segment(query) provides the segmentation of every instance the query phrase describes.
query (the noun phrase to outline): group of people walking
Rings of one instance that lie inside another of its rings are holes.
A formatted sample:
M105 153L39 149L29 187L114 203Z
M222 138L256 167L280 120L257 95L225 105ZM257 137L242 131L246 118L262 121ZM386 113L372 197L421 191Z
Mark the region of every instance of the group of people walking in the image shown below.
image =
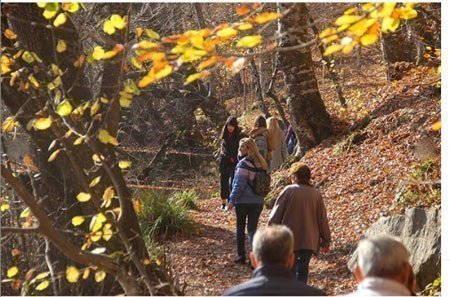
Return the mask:
M286 144L283 131L279 125L279 120L273 117L266 120L262 115L255 120L254 126L246 138L235 117L229 117L223 128L220 167L222 208L228 210L235 209L236 221L236 238L237 254L233 262L246 264L245 228L247 230L249 247L252 251L252 244L264 203L264 196L254 190L257 174L262 171L269 173L279 167L287 159ZM309 263L312 255L318 253L321 247L324 252L328 252L331 240L331 236L325 206L321 194L310 184L311 172L307 165L300 163L296 163L292 166L289 174L292 184L286 187L277 199L269 219L269 225L282 224L290 228L294 235L295 263L291 269L291 273L299 280L305 283L307 282Z

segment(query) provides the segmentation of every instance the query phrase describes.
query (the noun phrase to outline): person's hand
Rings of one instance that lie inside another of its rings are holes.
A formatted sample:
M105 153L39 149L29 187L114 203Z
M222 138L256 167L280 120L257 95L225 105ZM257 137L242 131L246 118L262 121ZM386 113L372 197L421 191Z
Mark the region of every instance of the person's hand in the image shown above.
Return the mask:
M322 247L322 251L324 255L327 255L330 251L330 246L324 246L326 247Z
M229 211L233 209L234 205L232 202L229 202L227 206L227 210Z

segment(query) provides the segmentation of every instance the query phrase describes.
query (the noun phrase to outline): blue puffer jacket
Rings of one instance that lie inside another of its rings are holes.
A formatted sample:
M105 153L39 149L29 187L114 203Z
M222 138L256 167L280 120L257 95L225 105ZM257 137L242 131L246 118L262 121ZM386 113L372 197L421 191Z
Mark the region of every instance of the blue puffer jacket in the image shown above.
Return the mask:
M230 196L230 201L234 204L264 204L264 197L258 195L254 193L249 183L253 182L255 176L255 172L250 169L256 168L246 157L240 160L236 168L232 189Z

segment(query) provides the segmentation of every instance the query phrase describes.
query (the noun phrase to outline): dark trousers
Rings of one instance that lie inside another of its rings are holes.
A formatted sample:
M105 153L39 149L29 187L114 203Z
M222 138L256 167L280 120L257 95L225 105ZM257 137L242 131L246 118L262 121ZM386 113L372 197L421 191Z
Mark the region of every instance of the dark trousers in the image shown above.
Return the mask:
M256 231L259 217L263 209L263 204L235 204L236 224L236 231L237 251L238 255L245 256L245 227L247 223L248 242L251 250L253 238Z
M313 252L312 250L302 249L300 250L295 251L296 260L291 270L293 275L293 276L297 278L297 280L304 282L306 285L309 271L309 265Z
M234 177L235 167L236 166L221 166L220 171L220 193L221 199L226 199L229 203L229 198L232 185Z

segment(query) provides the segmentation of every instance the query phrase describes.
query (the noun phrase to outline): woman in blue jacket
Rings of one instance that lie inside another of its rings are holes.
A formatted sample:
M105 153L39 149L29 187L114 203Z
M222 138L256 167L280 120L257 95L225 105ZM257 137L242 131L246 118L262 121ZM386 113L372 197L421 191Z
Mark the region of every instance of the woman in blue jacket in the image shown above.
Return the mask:
M240 141L239 148L239 154L243 157L239 162L236 167L232 190L230 196L230 201L228 205L228 209L235 207L236 223L237 256L233 262L245 264L245 228L248 217L248 223L247 227L248 239L251 248L253 237L256 231L259 217L263 209L264 197L254 193L252 187L249 185L253 183L257 169L267 171L268 167L264 157L259 152L259 150L254 140L250 138L245 138Z

